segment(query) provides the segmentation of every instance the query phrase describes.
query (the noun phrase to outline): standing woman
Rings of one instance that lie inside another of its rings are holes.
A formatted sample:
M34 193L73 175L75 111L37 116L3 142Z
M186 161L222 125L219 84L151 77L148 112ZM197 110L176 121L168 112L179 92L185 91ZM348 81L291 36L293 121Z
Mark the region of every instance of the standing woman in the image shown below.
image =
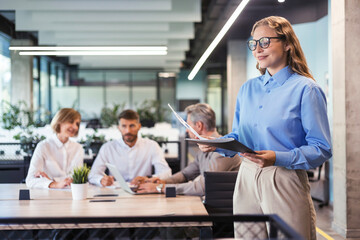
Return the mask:
M81 119L80 113L71 108L63 108L58 111L51 122L51 126L55 134L45 140L41 141L37 146L32 157L26 181L26 185L30 188L63 188L70 185L72 181L71 174L74 168L82 165L83 163L84 150L80 144L69 139L78 135L79 127Z
M253 39L248 41L248 46L257 61L257 69L261 72L261 76L249 80L240 88L237 99L232 132L224 137L232 137L255 150L257 154L244 153L239 155L245 157L240 167L233 198L234 208L234 214L277 214L288 224L307 239L316 239L315 211L310 193L310 188L306 170L318 167L332 156L325 95L314 79L309 70L299 42L290 23L284 17L270 16L255 23L251 33ZM235 224L235 237L255 237L243 235L246 230L246 224ZM213 147L200 145L201 151L215 151ZM215 150L229 156L236 154L222 149ZM257 238L265 238L268 236L257 236Z

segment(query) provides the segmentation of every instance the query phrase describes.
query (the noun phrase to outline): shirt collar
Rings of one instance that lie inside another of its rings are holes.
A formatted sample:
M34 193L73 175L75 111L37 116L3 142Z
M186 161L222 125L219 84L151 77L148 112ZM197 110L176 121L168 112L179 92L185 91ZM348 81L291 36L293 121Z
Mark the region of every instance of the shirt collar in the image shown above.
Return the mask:
M64 147L62 146L67 147L69 144L70 138L65 144L61 142L58 138L56 134L55 133L52 137L54 141L56 146L59 148Z
M216 129L211 135L211 137L213 137L218 138L222 136L217 132L217 131Z
M124 147L130 149L130 148L124 141L122 137L118 140L118 141L122 147ZM141 137L141 136L138 135L135 145L131 148L133 148L138 145L138 144L141 140L140 141Z
M267 69L266 71L263 78L263 84L264 86L269 82L271 78L280 86L284 84L284 83L293 73L292 69L288 66L285 67L272 76L270 74Z

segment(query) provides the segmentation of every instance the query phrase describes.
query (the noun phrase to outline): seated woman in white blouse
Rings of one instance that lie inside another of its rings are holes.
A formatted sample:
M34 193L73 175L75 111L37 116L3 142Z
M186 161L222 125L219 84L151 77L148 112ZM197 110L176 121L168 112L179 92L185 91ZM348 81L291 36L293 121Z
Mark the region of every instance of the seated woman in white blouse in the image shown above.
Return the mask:
M63 188L70 185L72 181L71 176L73 169L83 164L84 151L82 147L79 143L69 140L70 137L78 136L78 134L81 117L80 113L71 108L63 108L57 112L52 121L51 126L55 133L54 135L38 143L33 155L26 180L26 185L30 188Z

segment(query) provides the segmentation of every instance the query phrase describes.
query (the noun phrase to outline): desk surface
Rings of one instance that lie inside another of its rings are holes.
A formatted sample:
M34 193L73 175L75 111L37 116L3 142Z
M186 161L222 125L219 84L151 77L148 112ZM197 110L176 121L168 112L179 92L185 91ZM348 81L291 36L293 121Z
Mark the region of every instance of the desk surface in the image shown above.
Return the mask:
M52 199L61 200L72 200L72 194L70 188L66 189L43 189L31 188L30 191L30 198L34 200L54 200ZM114 198L131 198L136 196L126 192L119 188L98 187L90 184L88 191L88 199L96 198L95 195L100 194L118 194L118 197ZM0 200L19 200L19 189L30 189L24 184L0 184ZM144 195L144 197L160 197L156 194L147 194L149 195Z
M89 187L88 199L84 200L72 200L71 191L67 190L30 189L30 196L31 200L18 200L19 193L19 189L26 189L25 184L0 184L0 217L97 217L101 216L106 217L143 216L189 215L207 215L207 211L201 201L200 197L190 196L178 196L174 198L167 198L162 194L132 195L125 192L121 189L104 188L93 186ZM116 202L90 202L91 199L114 199ZM118 197L93 197L97 194L118 194Z
M199 198L181 196L174 198L167 198L163 197L153 198L147 198L141 197L116 199L115 202L91 202L88 200L79 201L67 200L26 200L20 201L16 200L4 200L0 201L0 217L64 217L115 217L138 216L155 216L178 215L202 215L207 214L205 209Z

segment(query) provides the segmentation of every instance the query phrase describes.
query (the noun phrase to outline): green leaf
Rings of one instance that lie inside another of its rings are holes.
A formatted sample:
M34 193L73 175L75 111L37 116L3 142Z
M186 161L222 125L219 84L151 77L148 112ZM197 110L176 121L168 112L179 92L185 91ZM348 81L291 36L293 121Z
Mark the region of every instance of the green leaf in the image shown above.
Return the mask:
M88 181L88 176L90 171L90 167L88 167L85 163L84 165L80 167L74 168L72 176L73 182L75 184L87 183Z

